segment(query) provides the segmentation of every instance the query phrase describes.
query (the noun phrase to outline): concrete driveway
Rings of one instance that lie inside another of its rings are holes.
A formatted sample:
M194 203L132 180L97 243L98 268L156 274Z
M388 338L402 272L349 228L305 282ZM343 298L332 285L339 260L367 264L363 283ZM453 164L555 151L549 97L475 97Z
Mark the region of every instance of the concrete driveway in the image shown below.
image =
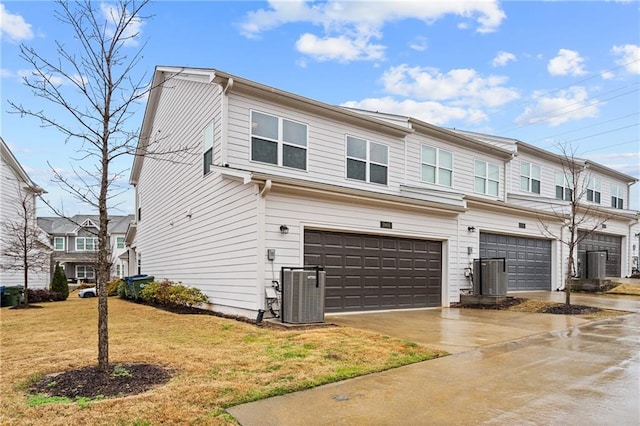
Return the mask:
M530 425L580 424L585 425L640 425L640 314L636 313L617 318L590 322L575 317L544 314L523 314L511 312L452 309L433 309L385 313L330 316L328 321L345 325L355 326L449 350L454 355L282 396L233 407L228 410L242 425L464 425L469 424Z

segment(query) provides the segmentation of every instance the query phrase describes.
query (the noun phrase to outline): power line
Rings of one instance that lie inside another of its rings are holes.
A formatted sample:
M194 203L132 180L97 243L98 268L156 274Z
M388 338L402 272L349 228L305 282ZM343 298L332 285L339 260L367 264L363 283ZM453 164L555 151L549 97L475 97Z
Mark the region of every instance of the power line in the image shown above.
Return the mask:
M530 141L531 142L535 142L544 140L572 133L590 128L599 126L608 123L630 117L637 117L640 115L637 113L629 114L604 121L600 122L590 125L577 128L560 133L553 134Z

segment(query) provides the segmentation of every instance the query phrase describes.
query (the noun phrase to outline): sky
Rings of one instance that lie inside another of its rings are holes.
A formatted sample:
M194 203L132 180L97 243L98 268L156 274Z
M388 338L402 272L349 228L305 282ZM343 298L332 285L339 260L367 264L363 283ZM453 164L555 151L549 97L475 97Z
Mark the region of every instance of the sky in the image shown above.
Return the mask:
M512 138L555 152L561 144L574 147L578 155L640 179L640 1L436 1L291 1L243 1L151 2L144 10L145 19L135 22L136 37L129 45L132 53L144 45L143 57L134 74L149 81L157 65L212 68L327 103L410 116L436 125ZM54 18L55 2L5 1L0 4L1 53L0 74L1 121L0 134L33 180L47 190L48 201L67 214L94 212L71 197L52 181L51 165L64 175L81 166L78 141L68 140L54 129L41 127L37 120L10 112L8 100L64 118L59 109L35 96L20 82L30 71L29 64L19 57L21 43L56 60L55 41L73 50L72 31ZM123 192L110 203L111 214L128 214L134 212L134 192L127 187L132 158L123 158L114 165ZM127 124L132 131L140 129L145 103L140 103ZM631 188L630 208L640 209L640 183ZM53 214L41 205L38 215ZM102 3L101 10L108 10L109 3Z

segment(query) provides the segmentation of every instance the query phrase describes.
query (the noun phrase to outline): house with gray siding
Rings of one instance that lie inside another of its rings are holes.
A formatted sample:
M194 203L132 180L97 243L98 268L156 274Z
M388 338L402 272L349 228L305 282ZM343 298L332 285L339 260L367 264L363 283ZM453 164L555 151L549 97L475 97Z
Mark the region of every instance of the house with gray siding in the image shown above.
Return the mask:
M78 283L96 283L96 268L98 244L99 215L82 215L78 214L71 217L38 217L38 224L46 233L53 248L51 256L52 272L55 264L59 262L69 280ZM128 260L125 242L125 235L129 225L134 219L134 215L114 216L109 215L108 220L108 234L110 243L111 261L111 277L123 277L127 275L128 265Z
M562 157L516 140L437 127L414 118L333 106L213 69L157 67L155 73L129 182L135 187L137 216L127 231L129 274L144 273L198 287L210 298L210 309L249 317L265 307L265 290L278 278L281 267L320 266L326 270L325 309L326 313L449 306L471 287L469 269L478 257L506 257L508 268L508 292L561 288L566 274L565 220L557 214L568 202L557 197L556 175L562 171ZM616 277L630 274L631 237L637 230L637 213L628 209L629 187L636 179L586 160L583 165L594 177L591 208L608 216L606 226L590 241L591 247L608 247L613 254L607 272Z

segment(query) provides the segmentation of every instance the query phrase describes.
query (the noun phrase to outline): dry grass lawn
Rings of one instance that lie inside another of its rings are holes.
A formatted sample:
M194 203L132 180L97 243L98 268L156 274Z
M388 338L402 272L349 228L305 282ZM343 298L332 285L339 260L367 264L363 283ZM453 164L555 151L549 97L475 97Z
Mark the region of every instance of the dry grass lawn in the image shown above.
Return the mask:
M101 424L130 425L163 424L235 424L234 420L223 410L232 405L445 355L446 353L399 340L355 329L335 327L293 331L276 330L207 315L179 315L113 298L109 300L110 346L110 362L115 363L156 363L175 370L175 375L167 384L140 395L121 398L62 403L30 397L24 390L27 384L45 375L95 364L97 356L97 299L78 299L73 293L68 301L40 304L43 309L13 310L4 307L0 312L0 358L1 362L0 407L0 424L70 425Z
M609 294L616 294L627 295L640 296L640 286L632 284L621 284L606 292Z

